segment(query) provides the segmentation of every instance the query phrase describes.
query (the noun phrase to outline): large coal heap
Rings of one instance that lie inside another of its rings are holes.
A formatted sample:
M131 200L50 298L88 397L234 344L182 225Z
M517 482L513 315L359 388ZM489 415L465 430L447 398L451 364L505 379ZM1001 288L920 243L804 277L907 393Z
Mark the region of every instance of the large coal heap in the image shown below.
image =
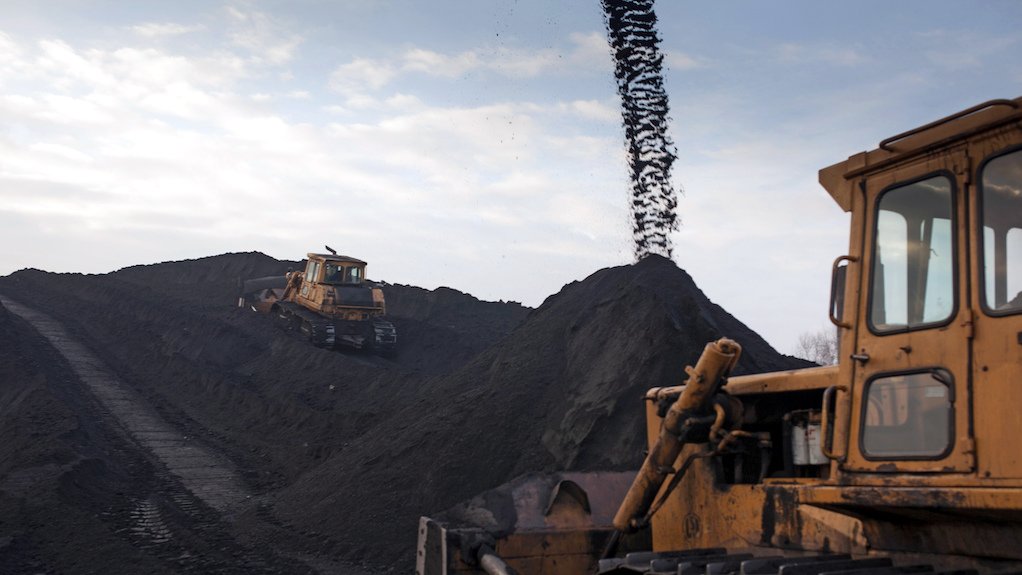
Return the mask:
M705 343L725 335L741 340L744 350L737 373L791 369L808 363L778 354L763 339L706 298L689 276L666 258L651 255L635 265L601 270L583 281L569 284L539 307L510 336L455 373L433 380L402 408L393 410L388 420L285 490L278 501L278 512L315 530L339 529L345 541L360 541L379 556L396 556L410 562L415 540L414 517L448 508L459 501L529 471L633 469L641 465L645 444L643 394L648 387L681 384L684 364L695 362ZM377 512L372 520L352 523L337 520L364 512L367 500Z
M238 275L272 275L298 265L250 252L130 268L106 275L52 274L29 269L0 279L0 293L53 316L182 432L229 457L258 496L252 508L230 525L246 541L310 558L337 557L408 569L413 556L418 515L434 513L528 471L630 469L640 464L644 438L641 394L649 387L681 383L684 364L694 362L705 343L726 334L744 346L739 372L795 368L806 364L778 354L758 336L705 297L689 276L664 257L650 256L633 265L606 269L568 285L533 311L516 303L483 302L457 291L385 284L388 306L402 336L396 358L319 350L276 328L268 318L234 306ZM127 498L132 486L115 457L98 457L109 472L76 476L85 491L116 482ZM3 346L0 374L22 380L32 375L11 372L30 357L39 362L45 342L33 347ZM83 402L18 403L52 419L56 435L64 432L61 406L82 410ZM0 559L7 531L32 542L38 517L0 524ZM50 515L75 501L37 498ZM18 402L0 389L0 414ZM71 389L75 378L59 372L52 379ZM114 557L122 548L112 544L92 551ZM0 314L0 337L9 332L10 316ZM54 467L55 480L68 481L66 468ZM11 469L0 465L0 485ZM91 416L76 412L79 422ZM63 554L82 552L71 546Z

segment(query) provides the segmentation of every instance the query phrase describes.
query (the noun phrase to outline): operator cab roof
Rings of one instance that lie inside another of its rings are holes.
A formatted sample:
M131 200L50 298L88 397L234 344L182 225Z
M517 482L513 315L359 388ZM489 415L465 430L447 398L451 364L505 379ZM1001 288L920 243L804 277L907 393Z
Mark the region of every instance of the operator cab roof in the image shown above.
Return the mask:
M902 162L947 148L977 133L1022 120L1022 97L1012 99L991 100L914 129L883 140L876 149L851 156L846 160L819 171L819 182L845 212L851 211L854 189L852 182L859 177L876 173Z
M318 259L330 262L336 262L360 265L367 265L366 262L358 259L342 255L326 254L308 253L307 256L310 259Z

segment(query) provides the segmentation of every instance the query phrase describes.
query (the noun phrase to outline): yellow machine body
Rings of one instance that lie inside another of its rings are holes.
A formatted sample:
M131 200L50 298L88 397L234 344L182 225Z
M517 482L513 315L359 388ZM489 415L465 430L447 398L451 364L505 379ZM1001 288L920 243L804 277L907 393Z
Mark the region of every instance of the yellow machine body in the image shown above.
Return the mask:
M366 320L386 314L384 292L378 287L370 287L364 284L366 262L345 256L326 254L309 253L305 270L294 271L287 274L287 284L279 299L291 301L325 316L347 320ZM362 296L357 298L345 297L345 291Z
M299 332L313 344L325 348L345 347L355 349L373 349L381 354L394 351L397 339L396 328L385 318L386 310L384 293L380 287L365 280L366 262L334 253L328 254L308 253L305 270L290 271L284 277L274 276L249 280L243 284L239 306L248 306L256 311L274 315L285 329Z
M766 546L801 550L924 557L942 565L999 566L1006 560L1022 560L1022 453L1017 442L1022 435L1022 100L992 101L882 142L880 147L820 171L820 182L852 219L848 254L835 260L831 318L839 332L839 365L731 378L722 389L745 407L741 429L771 434L774 460L762 478L739 467L741 456L697 459L652 520L654 550L715 546L742 548ZM657 404L678 396L683 388L652 389L647 395L650 445L662 429ZM678 460L708 447L689 444Z

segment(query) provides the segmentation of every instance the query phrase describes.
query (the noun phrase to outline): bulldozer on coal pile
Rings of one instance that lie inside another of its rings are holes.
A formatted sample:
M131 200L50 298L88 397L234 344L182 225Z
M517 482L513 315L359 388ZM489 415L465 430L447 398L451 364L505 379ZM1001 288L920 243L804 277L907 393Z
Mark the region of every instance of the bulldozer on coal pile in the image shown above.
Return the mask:
M489 494L419 524L418 575L461 573L632 573L816 575L822 573L1022 573L1022 452L1016 442L1022 438L1022 98L990 101L881 141L878 147L819 171L820 183L850 218L849 252L834 260L829 316L839 333L838 365L728 378L741 355L740 343L725 339L710 343L682 386L652 388L645 394L649 453L629 487L584 474L564 474L511 486L505 499ZM650 533L652 549L624 554L618 544L639 533ZM614 512L607 501L621 501Z
M387 354L394 351L397 341L395 326L385 318L386 309L383 291L379 286L365 281L366 262L339 254L327 245L328 254L308 253L305 271L290 271L284 276L274 276L252 279L244 282L238 306L248 306L255 311L272 314L285 329L299 332L313 344L325 348L369 349L378 354Z

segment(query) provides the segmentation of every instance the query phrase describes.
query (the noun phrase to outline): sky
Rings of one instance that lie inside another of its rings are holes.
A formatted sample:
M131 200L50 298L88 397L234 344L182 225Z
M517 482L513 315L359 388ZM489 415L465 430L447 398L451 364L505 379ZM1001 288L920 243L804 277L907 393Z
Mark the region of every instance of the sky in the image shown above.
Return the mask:
M256 250L281 259L300 259L326 244L369 263L369 278L430 288L450 286L485 300L518 301L531 306L601 268L632 263L628 170L612 63L599 1L382 0L116 1L108 0L0 0L0 276L29 266L56 272L103 273L133 265ZM1022 96L1022 3L1013 0L966 3L957 1L747 2L660 1L657 9L677 160L672 175L680 195L674 257L709 297L787 354L795 351L799 334L825 329L831 261L848 250L847 217L817 183L817 171L898 133L989 99Z

